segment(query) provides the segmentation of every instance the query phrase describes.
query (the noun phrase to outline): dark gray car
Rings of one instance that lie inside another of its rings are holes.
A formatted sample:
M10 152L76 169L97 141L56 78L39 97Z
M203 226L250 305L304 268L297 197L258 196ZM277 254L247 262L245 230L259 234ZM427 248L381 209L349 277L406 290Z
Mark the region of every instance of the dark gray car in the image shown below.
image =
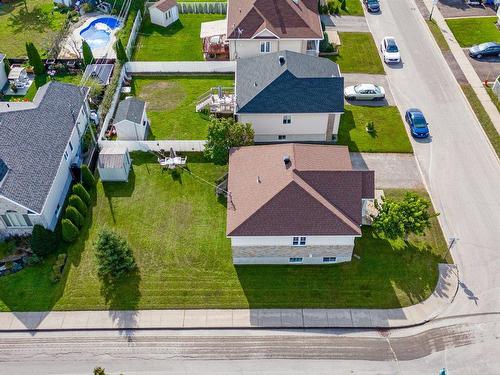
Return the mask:
M500 56L500 43L491 42L487 42L481 44L472 46L469 50L469 55L474 58L481 59L482 57L491 56Z

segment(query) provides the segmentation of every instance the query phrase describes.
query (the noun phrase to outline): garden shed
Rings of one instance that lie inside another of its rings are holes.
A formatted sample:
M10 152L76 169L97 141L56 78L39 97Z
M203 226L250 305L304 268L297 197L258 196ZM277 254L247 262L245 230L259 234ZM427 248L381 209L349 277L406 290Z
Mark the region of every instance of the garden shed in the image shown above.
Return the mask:
M131 166L131 159L127 148L119 145L114 145L110 146L106 146L100 151L98 161L98 169L100 177L103 182L127 182Z
M151 23L161 26L166 27L179 19L179 14L177 2L176 0L160 0L154 4L149 8Z

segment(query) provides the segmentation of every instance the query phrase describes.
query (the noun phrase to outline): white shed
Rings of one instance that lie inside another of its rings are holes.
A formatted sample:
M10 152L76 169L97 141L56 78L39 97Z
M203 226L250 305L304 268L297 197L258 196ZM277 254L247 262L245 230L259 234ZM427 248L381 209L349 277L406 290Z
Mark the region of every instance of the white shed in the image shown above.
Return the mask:
M7 81L7 77L5 69L5 63L6 57L5 55L0 53L0 94Z
M179 19L179 14L177 2L176 0L161 0L149 7L151 23L161 26L166 27Z
M131 159L127 148L117 145L109 146L102 149L99 154L98 161L98 170L102 182L127 182L129 173L131 166Z
M114 126L116 130L118 140L146 140L149 123L146 113L146 103L133 97L129 97L119 103L114 119Z

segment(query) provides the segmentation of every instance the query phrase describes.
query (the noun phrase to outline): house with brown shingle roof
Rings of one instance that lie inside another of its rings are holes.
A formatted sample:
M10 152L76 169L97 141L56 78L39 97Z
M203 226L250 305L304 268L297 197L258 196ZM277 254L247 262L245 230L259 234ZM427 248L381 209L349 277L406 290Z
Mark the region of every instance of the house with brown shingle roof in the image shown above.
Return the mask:
M319 43L323 38L323 34L318 9L318 2L314 0L229 0L228 3L226 23L223 38L229 45L229 56L231 60L285 50L317 56L319 52ZM222 33L218 31L217 36Z
M361 225L365 223L366 208L374 198L374 172L353 170L348 148L343 146L295 144L291 143L235 148L230 151L228 181L227 224L226 234L231 240L234 264L321 264L351 261L355 238L361 236Z

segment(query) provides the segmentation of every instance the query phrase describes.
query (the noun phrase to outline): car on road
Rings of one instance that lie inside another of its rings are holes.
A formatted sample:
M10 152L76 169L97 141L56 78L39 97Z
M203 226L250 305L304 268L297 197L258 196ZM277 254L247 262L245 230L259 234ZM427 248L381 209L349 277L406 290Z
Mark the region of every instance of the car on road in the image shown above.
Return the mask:
M385 91L383 87L373 84L360 84L353 86L349 86L344 89L344 95L347 100L383 100L385 97Z
M380 11L380 5L379 0L363 0L364 5L365 4L367 11L372 13L376 13Z
M401 59L399 48L394 37L387 36L383 38L380 47L380 49L383 55L384 62L388 64L393 63L400 63Z
M411 108L406 111L405 118L406 121L409 125L412 136L416 138L425 138L429 136L429 131L428 124L421 110L415 108Z
M499 56L500 58L500 43L490 42L485 42L487 43L482 43L478 45L473 45L469 50L469 55L474 58L481 59L482 57L489 56Z

